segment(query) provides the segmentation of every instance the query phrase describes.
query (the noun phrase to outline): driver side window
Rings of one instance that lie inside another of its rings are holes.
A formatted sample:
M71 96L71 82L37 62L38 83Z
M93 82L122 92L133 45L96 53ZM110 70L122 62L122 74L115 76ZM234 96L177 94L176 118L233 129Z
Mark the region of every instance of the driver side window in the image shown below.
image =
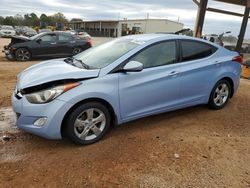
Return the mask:
M166 41L168 42L163 42L159 43L147 48L141 52L140 52L129 61L137 61L142 63L144 67L144 68L148 68L153 67L165 65L176 63L176 42L174 41Z

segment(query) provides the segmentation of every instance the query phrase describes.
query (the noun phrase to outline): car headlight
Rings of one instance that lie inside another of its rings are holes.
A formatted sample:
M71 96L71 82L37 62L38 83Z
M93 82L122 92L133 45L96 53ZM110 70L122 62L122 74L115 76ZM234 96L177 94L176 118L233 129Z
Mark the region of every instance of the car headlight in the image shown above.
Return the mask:
M47 103L53 100L60 95L65 92L81 84L77 82L78 83L74 83L63 85L58 86L54 87L44 90L40 91L25 95L27 99L30 103L38 104Z

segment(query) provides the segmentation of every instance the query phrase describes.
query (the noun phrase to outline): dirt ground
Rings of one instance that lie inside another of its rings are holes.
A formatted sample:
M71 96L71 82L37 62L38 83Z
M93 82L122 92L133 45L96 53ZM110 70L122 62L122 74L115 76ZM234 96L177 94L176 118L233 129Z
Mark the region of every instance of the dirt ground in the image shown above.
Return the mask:
M244 187L250 187L250 88L250 81L242 79L239 91L224 109L219 111L213 111L204 106L199 106L146 118L126 124L120 127L112 129L102 141L92 145L81 147L75 145L68 140L52 141L40 138L18 130L15 126L15 119L10 107L10 95L14 88L16 75L22 70L39 61L25 62L10 62L5 59L2 53L0 53L0 187L130 187L233 187L237 188ZM0 39L0 48L7 43L8 39ZM10 141L5 141L4 135L9 137Z

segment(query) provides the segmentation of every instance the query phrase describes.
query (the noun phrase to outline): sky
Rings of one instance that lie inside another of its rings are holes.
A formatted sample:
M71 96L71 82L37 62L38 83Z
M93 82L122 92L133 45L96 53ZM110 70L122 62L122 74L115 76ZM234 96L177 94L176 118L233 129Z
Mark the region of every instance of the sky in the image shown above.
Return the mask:
M84 20L116 19L122 19L126 18L129 19L146 18L148 13L150 18L156 18L167 19L175 21L179 21L185 25L185 28L194 28L197 11L197 7L192 0L116 0L42 0L0 0L0 16L8 16L18 14L24 14L33 12L40 16L41 13L46 13L48 16L57 12L62 12L68 19L75 18L80 18ZM242 19L241 17L232 16L209 12L207 12L204 28L204 33L208 34L210 33L219 34L225 31L232 31L233 36L238 36ZM244 7L234 5L217 2L210 0L208 6L209 7L232 11L240 13L244 13ZM250 38L250 25L249 23L246 33L246 38Z

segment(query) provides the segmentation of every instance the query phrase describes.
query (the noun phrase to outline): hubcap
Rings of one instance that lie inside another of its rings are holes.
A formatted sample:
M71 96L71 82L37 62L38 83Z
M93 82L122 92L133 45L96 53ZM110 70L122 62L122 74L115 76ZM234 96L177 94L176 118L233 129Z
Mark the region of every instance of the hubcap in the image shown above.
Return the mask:
M89 109L88 109L79 114L74 123L74 131L77 137L81 139L82 140L92 140L99 136L102 132L104 129L106 125L106 118L104 113L100 110L96 108L91 108Z
M28 60L30 58L30 54L27 50L21 49L20 51L19 49L17 56L18 56L18 60Z
M214 95L214 103L218 106L222 106L227 100L229 96L229 86L228 88L227 84L223 83L219 85L216 89Z

